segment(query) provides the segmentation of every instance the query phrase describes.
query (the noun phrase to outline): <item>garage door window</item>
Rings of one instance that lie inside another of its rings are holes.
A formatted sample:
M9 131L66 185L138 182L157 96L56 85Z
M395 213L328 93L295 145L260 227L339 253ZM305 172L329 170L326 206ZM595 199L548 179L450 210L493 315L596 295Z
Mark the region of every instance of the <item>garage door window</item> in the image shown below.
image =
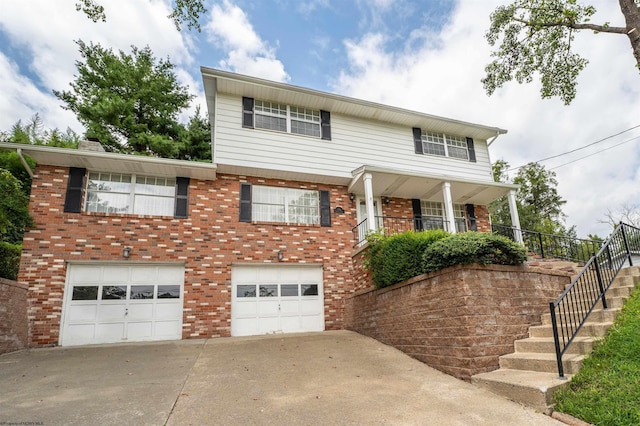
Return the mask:
M75 286L73 289L72 300L80 300L78 301L87 300L97 300L98 296L98 286Z
M135 285L131 287L131 294L130 299L138 300L147 299L154 299L154 286L146 286L148 285L141 286Z
M127 290L127 286L104 286L102 292L102 300L122 300L126 299Z
M180 298L180 286L176 285L158 285L158 299L176 299Z
M310 285L301 285L301 292L303 296L318 296L318 285L314 284Z

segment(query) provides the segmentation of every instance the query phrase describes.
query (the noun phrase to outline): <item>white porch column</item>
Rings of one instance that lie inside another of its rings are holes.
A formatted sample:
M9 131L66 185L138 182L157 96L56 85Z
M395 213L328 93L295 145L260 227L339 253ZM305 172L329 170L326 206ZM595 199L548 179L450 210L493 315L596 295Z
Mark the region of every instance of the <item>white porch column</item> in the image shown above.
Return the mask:
M514 238L517 243L523 244L523 240L517 207L516 200L516 190L510 190L507 196L510 212L512 224L514 228Z
M442 187L444 200L444 204L446 219L447 224L448 222L448 231L453 234L457 233L456 229L452 199L451 192L451 186L449 182L443 182Z
M372 176L370 173L365 173L363 177L364 188L365 192L365 202L367 217L367 227L369 231L376 232L376 224L375 211L373 199Z

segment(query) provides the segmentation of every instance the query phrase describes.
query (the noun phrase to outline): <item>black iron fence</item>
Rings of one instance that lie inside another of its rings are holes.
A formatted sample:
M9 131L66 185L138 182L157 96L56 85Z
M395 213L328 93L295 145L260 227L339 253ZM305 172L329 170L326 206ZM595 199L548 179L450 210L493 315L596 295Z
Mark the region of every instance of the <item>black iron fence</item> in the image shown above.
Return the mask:
M600 241L575 238L553 234L547 234L534 231L524 230L519 230L511 226L492 224L492 233L505 236L517 242L516 233L520 231L525 246L528 252L534 253L544 258L553 258L566 260L581 263L586 263L591 257L593 253L598 252L604 242Z
M551 320L553 329L558 371L560 377L564 377L564 368L562 362L562 357L581 329L589 315L601 300L603 309L607 309L606 291L609 289L619 272L625 264L633 266L632 254L637 255L640 251L640 229L620 222L611 235L602 245L595 255L588 260L579 274L557 300L550 303Z

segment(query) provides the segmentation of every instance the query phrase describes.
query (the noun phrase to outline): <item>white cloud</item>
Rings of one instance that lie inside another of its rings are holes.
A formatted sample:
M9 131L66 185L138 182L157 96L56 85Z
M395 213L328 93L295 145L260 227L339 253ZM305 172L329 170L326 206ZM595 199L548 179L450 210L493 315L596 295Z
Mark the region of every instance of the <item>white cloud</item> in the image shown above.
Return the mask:
M82 128L71 113L62 110L58 101L52 94L52 90L66 90L75 73L75 61L81 59L74 40L99 43L104 47L131 53L131 44L140 47L149 46L157 58L169 58L176 67L177 74L184 77L196 68L190 50L194 47L190 36L186 31L178 32L167 16L170 12L169 2L164 0L111 0L102 2L107 16L107 23L94 23L83 14L75 10L75 0L31 0L27 2L11 2L4 5L0 19L0 29L9 40L11 48L21 51L20 71L14 67L12 73L3 65L2 71L4 106L7 101L7 93L20 88L18 81L24 83L33 100L12 97L9 106L10 114L3 115L1 125L6 129L6 121L14 122L20 119L28 119L36 112L40 113L46 126L64 129L68 126L82 134ZM201 83L190 87L196 94ZM188 83L193 83L194 79L188 79ZM30 78L24 76L28 73Z
M350 65L331 84L335 92L439 115L508 129L509 133L500 137L490 149L493 160L502 158L515 166L579 147L640 123L640 98L637 87L637 73L627 38L617 35L584 33L577 36L574 45L591 62L580 78L577 98L568 108L558 100L540 100L538 83L526 85L508 84L491 97L487 97L480 81L484 74L484 67L489 61L490 48L483 37L489 25L489 16L499 2L473 2L459 1L449 21L437 34L429 28L416 28L403 48L391 50L389 34L381 31L366 33L357 39L344 41ZM602 236L608 234L609 226L598 223L607 211L639 198L640 141L635 141L556 170L560 194L567 202L568 225L577 225L579 234L597 233ZM608 0L599 6L602 10L592 21L609 21L614 25L622 21L616 1ZM623 140L618 138L593 149L544 163L549 168Z
M275 49L261 39L254 29L247 16L242 9L228 0L223 0L222 4L214 4L211 10L210 20L204 27L211 43L224 49L227 53L227 57L219 62L220 67L236 72L277 81L285 82L289 80L289 76L285 71L283 63L276 58Z

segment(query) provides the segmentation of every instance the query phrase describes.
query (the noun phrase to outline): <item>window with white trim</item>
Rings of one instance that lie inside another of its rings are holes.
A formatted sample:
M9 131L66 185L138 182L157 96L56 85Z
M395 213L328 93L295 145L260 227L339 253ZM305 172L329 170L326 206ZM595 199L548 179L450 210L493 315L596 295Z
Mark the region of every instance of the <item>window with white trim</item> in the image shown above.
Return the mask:
M446 222L446 216L443 203L439 202L421 200L420 203L424 229L447 229ZM467 230L466 223L466 215L465 206L462 204L453 204L454 219L456 224L456 232L464 232Z
M287 188L253 185L252 190L251 202L252 208L252 221L258 221L303 224L320 224L319 198L319 193L315 190L310 190Z
M149 215L174 216L175 203L176 179L130 174L95 172L90 172L87 181L87 192L85 206L85 211L92 212Z
M321 138L321 120L320 111L299 107L259 100L255 100L254 107L254 124L255 128L265 129L297 134Z
M462 137L449 135L441 133L422 131L422 137L423 153L427 154L457 158L465 160L469 160L468 144L466 138Z

